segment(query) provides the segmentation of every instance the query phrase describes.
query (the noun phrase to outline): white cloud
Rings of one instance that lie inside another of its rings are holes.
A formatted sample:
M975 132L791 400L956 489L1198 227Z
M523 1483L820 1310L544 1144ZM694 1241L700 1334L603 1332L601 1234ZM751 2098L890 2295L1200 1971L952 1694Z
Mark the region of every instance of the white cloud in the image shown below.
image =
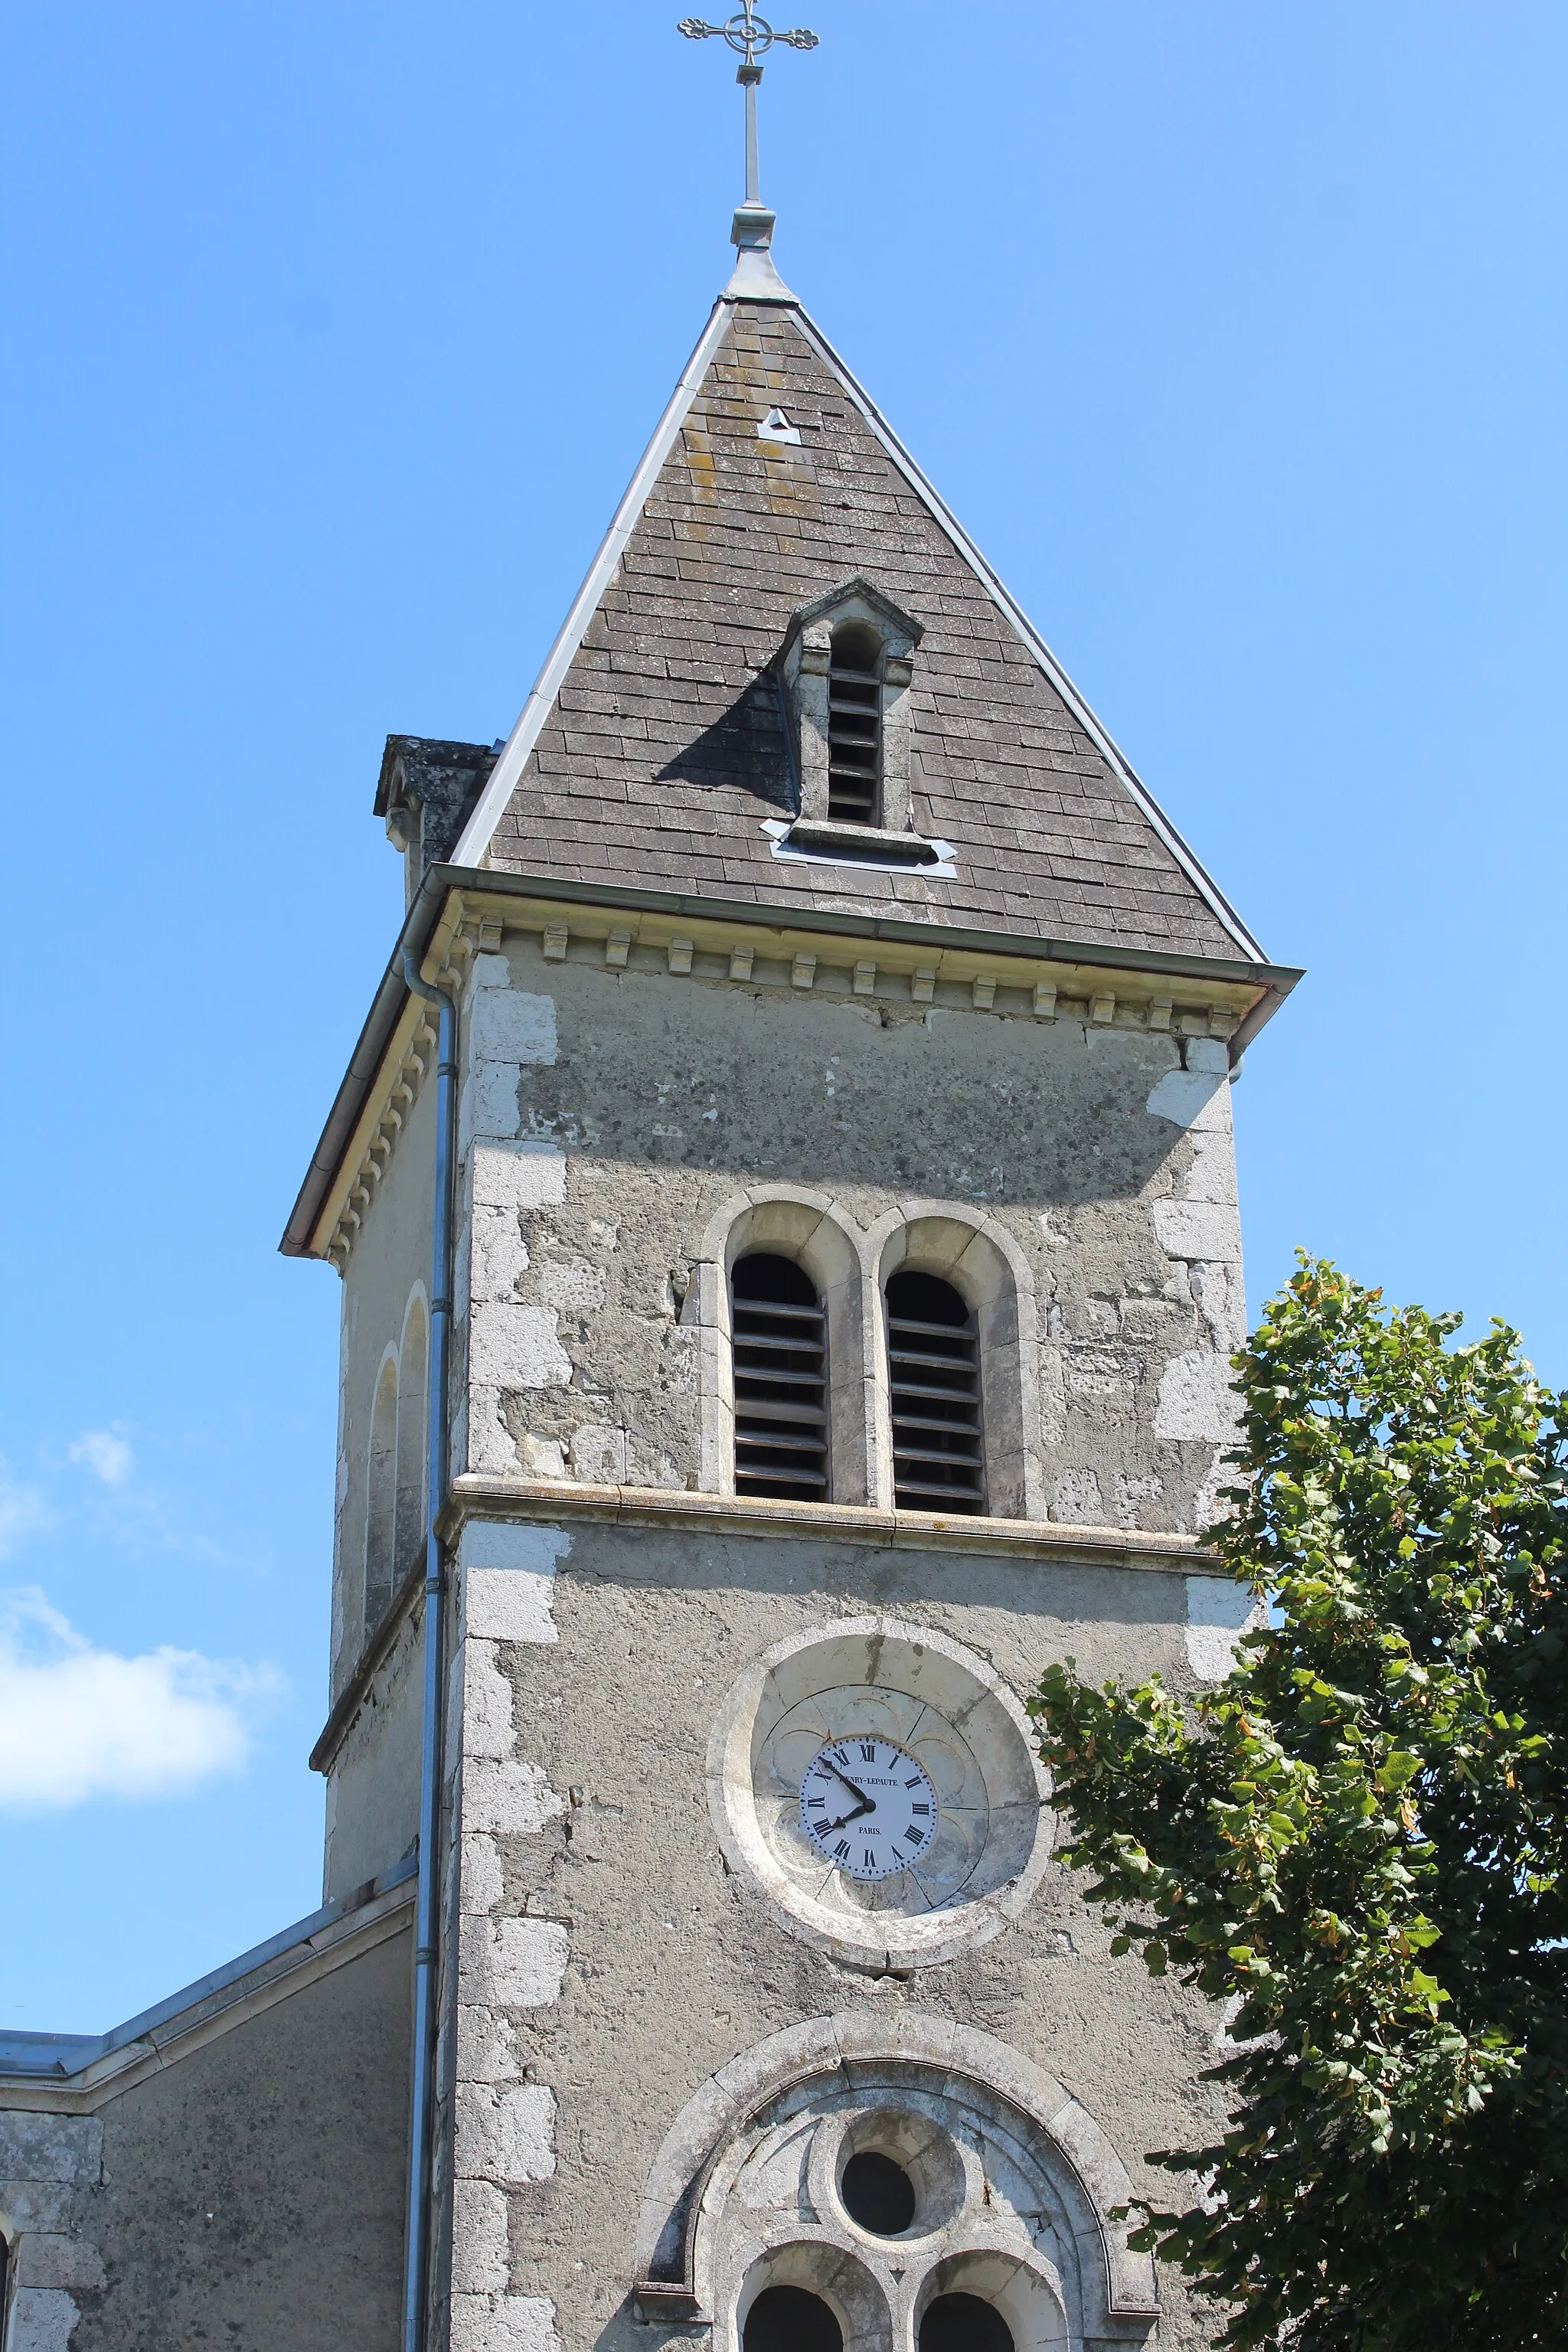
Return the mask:
M49 1522L49 1510L43 1496L37 1489L16 1483L5 1461L0 1461L0 1559L7 1557Z
M68 1457L72 1463L84 1465L107 1486L118 1486L123 1483L134 1466L132 1449L121 1433L121 1425L116 1424L108 1429L86 1431L68 1449Z
M104 1797L132 1801L185 1791L211 1775L238 1769L248 1754L246 1707L279 1686L272 1673L165 1646L134 1658L94 1647L34 1588L0 1593L0 1809L16 1813L59 1810Z

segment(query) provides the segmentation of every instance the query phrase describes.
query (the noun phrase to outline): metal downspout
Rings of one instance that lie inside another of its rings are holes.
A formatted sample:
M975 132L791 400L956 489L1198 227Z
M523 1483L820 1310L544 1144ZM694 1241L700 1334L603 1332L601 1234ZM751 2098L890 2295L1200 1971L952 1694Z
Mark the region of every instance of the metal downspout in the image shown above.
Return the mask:
M456 1009L451 998L422 979L414 950L404 950L404 976L411 992L438 1008L437 1118L434 1192L426 1486L426 1559L424 1591L424 1675L410 2143L407 2200L403 2352L423 2352L429 2287L433 2091L436 2048L439 1900L437 1853L442 1737L442 1663L445 1581L442 1546L437 1531L447 1488L447 1384L452 1306L452 1189L456 1092Z

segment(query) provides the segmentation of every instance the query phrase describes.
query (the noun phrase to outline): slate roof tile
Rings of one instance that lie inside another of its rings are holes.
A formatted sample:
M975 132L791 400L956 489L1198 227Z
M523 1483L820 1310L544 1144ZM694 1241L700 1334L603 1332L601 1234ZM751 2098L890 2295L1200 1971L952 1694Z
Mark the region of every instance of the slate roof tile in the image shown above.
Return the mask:
M900 467L793 309L740 303L588 625L488 848L489 864L548 877L627 882L797 908L804 919L814 906L1231 960L1249 951L1083 724L991 587ZM860 572L925 625L914 663L912 778L916 822L955 846L956 879L773 857L763 822L792 812L790 771L769 664L797 606ZM803 434L799 449L758 442L756 422L778 404Z

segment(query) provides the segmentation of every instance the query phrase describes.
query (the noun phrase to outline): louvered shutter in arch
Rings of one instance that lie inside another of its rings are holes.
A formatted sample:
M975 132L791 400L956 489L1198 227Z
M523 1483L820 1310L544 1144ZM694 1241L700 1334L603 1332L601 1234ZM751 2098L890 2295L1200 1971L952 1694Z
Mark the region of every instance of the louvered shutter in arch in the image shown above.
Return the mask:
M880 668L883 646L874 629L855 622L833 631L830 650L828 736L828 820L876 825L879 821L882 741Z
M952 1285L926 1272L900 1271L889 1277L885 1292L894 1456L895 1507L973 1515L985 1511L981 1383L976 1316Z
M828 1499L827 1355L825 1309L810 1277L798 1264L774 1253L755 1253L738 1259L731 1274L734 1410L735 1483L737 1494L813 1501Z

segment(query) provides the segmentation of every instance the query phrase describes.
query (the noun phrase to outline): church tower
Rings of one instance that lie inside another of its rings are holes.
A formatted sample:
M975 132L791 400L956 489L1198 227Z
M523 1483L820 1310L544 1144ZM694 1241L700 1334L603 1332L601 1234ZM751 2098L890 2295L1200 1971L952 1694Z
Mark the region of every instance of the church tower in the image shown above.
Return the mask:
M342 1277L342 1378L331 1716L313 1759L328 1778L328 1902L419 1861L406 2352L1045 2352L1207 2341L1175 2282L1131 2248L1116 2208L1155 2184L1142 2158L1194 2127L1216 2026L1200 2002L1120 1958L1052 1854L1053 1818L1022 1702L1051 1658L1193 1686L1224 1671L1237 1615L1200 1549L1230 1424L1227 1360L1245 1328L1228 1081L1297 975L1271 965L776 268L755 180L733 227L739 258L510 739L494 746L392 738L375 805L406 865L406 919L284 1240Z
M1024 1703L1050 1660L1194 1688L1225 1674L1246 1601L1203 1550L1232 1423L1227 1360L1245 1328L1229 1081L1298 974L1270 964L774 266L754 164L757 58L773 37L747 4L727 28L748 102L748 195L733 222L738 260L511 737L502 744L391 738L374 804L405 865L405 918L282 1244L337 1269L343 1306L330 1712L311 1760L327 1779L326 1886L321 1910L106 2034L0 2033L0 2352L1197 2352L1215 2326L1131 2247L1119 2209L1163 2185L1144 2157L1211 2125L1217 2021L1194 1995L1119 1957L1065 1870Z

